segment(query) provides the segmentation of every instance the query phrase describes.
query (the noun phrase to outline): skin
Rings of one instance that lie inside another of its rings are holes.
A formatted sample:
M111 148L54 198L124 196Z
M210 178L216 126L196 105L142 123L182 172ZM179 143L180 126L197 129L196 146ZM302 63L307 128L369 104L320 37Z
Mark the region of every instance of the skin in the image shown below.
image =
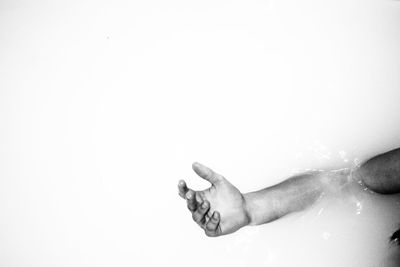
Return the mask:
M323 195L335 193L352 180L361 181L368 189L381 194L395 194L400 192L400 149L396 149L371 158L358 168L352 170L346 169L331 171L317 171L300 174L290 178L276 185L257 191L243 194L224 177L205 166L199 163L193 163L192 167L196 174L211 183L211 187L202 191L196 191L188 187L185 181L181 180L178 184L179 195L186 200L188 208L192 215L193 220L204 230L207 236L214 237L232 233L247 225L257 225L267 223L280 218L290 213L303 210L312 205Z
M395 194L400 192L400 148L398 148L379 155L372 158L368 160L360 167L356 173L366 186L371 190L377 193L384 194Z
M211 183L211 187L202 191L195 191L187 187L185 181L181 180L178 185L179 193L182 198L186 199L188 208L192 214L192 218L200 227L204 229L206 235L212 237L228 234L233 232L248 224L249 220L245 206L245 200L241 192L220 174L216 173L209 168L199 163L193 163L192 168L200 177ZM223 213L223 218L220 217Z

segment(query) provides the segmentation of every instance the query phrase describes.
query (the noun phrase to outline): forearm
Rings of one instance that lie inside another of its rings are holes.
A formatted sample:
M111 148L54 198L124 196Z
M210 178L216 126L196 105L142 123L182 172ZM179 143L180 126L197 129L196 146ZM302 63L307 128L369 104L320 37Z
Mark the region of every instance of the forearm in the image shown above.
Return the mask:
M355 175L370 189L375 192L385 194L389 194L400 193L400 148L373 157L364 163L355 171Z
M400 148L399 148L374 157L364 163L358 168L351 171L348 169L344 169L336 171L318 171L306 173L292 177L276 185L257 191L244 194L246 209L251 225L256 225L270 222L290 213L303 210L315 203L321 196L327 193L331 193L339 189L353 178L361 180L368 188L378 193L387 194L400 193Z
M270 222L290 213L303 210L313 204L323 195L337 190L348 181L350 171L345 169L337 171L318 171L306 173L292 177L279 184L255 192L251 192L244 195L248 216L250 219L250 225L257 225Z

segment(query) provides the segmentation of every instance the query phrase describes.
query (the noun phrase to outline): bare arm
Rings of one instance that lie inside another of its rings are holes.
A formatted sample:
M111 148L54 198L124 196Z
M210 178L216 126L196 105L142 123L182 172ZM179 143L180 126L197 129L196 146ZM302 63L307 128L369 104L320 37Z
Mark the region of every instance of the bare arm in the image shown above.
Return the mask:
M187 200L188 209L191 211L193 220L203 229L208 236L218 236L228 234L236 231L246 225L256 225L270 222L295 211L300 211L310 206L323 195L337 190L348 181L349 170L327 171L318 171L306 173L292 177L276 185L254 192L243 194L224 177L201 164L195 163L192 168L198 175L212 184L210 188L200 191L195 191L187 187L185 181L180 181L178 186L180 196Z
M303 210L315 203L318 199L324 195L338 191L344 185L349 181L350 170L345 169L334 171L318 171L301 174L290 178L276 185L254 192L243 194L246 201L246 208L251 225L256 225L270 222L280 218L290 213Z
M266 223L279 218L289 213L302 210L310 206L323 194L327 194L339 189L351 179L350 174L355 177L352 178L359 179L372 191L383 194L391 194L400 193L400 148L376 156L368 160L364 163L351 174L350 170L328 171L315 172L302 174L288 179L277 185L255 192L244 194L250 223L254 225Z
M187 187L185 182L181 181L178 186L180 195L187 200L188 207L192 214L193 218L205 231L208 236L217 236L231 233L247 225L256 225L270 222L290 213L303 210L315 203L322 196L336 191L349 182L352 177L360 180L370 189L379 193L388 194L400 192L400 149L396 149L370 159L352 172L348 169L333 171L319 171L304 173L290 178L276 185L257 191L243 194L224 177L201 164L194 164L193 168L197 174L211 183L211 187L202 191L195 191Z

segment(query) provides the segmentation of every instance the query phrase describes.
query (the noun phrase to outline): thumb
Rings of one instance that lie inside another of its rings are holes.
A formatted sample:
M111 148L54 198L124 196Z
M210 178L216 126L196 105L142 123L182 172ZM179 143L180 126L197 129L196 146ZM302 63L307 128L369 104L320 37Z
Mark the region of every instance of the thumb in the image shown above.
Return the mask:
M217 173L216 173L211 169L197 162L196 162L192 164L192 165L193 170L195 171L197 175L208 181L212 184L216 184L217 183L223 179L223 176Z

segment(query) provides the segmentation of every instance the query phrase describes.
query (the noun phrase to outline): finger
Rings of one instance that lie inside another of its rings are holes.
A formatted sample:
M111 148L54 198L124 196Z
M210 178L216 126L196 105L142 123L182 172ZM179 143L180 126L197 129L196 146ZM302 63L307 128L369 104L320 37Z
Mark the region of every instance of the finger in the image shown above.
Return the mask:
M219 235L220 235L219 222L220 224L220 215L218 211L214 211L213 215L212 216L207 222L205 226L205 232L207 236L211 237L215 237Z
M200 204L201 206L204 201L205 201L203 192L200 191L196 192L195 197L197 208L199 208ZM206 212L205 217L205 221L207 221L212 215L212 211L211 213L208 209L208 212ZM207 201L208 203L206 204L211 204Z
M199 163L196 162L192 164L192 166L193 170L197 173L196 174L213 184L217 183L218 182L222 179L223 179L222 175L216 173L211 169Z
M203 199L202 195L201 197L201 192L196 192L195 197L195 201L196 199L197 205L198 205L202 204L204 200Z
M195 194L196 194L193 190L189 189L185 196L186 196L187 204L188 209L192 212L194 212L196 210L197 206L195 198Z
M188 191L189 190L187 186L185 181L184 180L180 180L178 184L178 188L179 192L178 190L180 196L185 199L186 194Z
M199 224L200 227L204 228L204 227L206 220L205 214L208 212L210 206L208 201L205 201L199 205L195 212L193 212L192 217L195 222Z

